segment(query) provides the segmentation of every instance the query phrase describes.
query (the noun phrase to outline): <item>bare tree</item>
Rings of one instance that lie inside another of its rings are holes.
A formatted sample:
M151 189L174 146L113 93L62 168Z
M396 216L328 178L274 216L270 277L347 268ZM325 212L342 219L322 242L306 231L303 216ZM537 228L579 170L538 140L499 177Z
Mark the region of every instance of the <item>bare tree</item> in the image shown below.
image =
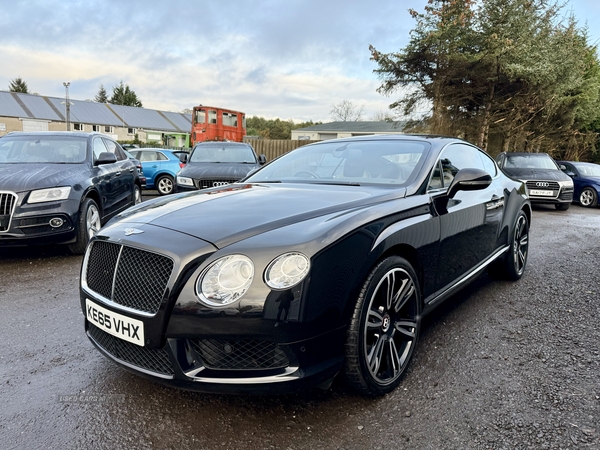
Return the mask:
M371 120L374 121L383 121L390 122L394 121L394 117L392 113L388 110L389 111L383 110L379 110L372 115Z
M330 113L332 117L335 121L340 121L344 122L349 121L358 121L362 120L364 112L364 105L362 106L355 105L352 101L348 100L344 100L339 103L332 105Z

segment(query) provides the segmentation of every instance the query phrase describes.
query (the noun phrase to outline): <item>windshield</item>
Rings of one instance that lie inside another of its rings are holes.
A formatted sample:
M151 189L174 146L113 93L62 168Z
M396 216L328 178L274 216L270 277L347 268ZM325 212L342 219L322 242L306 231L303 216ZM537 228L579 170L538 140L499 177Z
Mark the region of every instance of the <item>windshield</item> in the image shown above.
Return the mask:
M402 184L406 182L422 160L430 144L423 142L392 140L388 141L380 140L365 141L364 140L353 142L332 142L300 147L272 162L248 178L246 182L273 182L277 181L300 182L319 182L329 184Z
M256 159L253 150L248 145L222 143L214 144L203 144L195 147L191 155L190 162L213 163L256 163Z
M578 171L581 176L600 177L600 165L589 163L576 163L572 165L574 165Z
M23 136L7 136L0 139L0 162L5 163L80 163L85 161L86 157L87 139L82 137L52 136L38 136L27 135Z
M546 169L559 170L558 168L550 156L546 154L515 155L508 154L506 160L505 168L519 168Z

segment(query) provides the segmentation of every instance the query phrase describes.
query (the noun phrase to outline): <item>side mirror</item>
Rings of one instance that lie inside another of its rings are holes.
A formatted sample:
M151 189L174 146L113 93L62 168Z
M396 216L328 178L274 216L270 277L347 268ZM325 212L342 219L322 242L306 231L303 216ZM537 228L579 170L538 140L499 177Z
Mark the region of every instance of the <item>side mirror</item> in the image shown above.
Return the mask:
M450 185L447 194L448 198L452 198L460 191L468 191L481 190L486 188L491 184L492 180L491 176L486 172L482 170L473 168L466 168L458 171Z
M261 154L258 159L260 165L264 165L265 164L267 160L266 161L266 156L263 154Z
M116 163L117 161L116 155L110 152L101 152L99 156L94 163L95 166Z

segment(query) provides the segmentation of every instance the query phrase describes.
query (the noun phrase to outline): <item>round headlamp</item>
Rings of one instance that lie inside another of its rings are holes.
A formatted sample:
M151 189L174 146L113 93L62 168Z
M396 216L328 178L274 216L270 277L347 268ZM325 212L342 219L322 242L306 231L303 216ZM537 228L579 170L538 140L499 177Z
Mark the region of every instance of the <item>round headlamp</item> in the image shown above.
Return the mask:
M210 306L226 306L240 299L248 290L252 282L254 274L254 265L251 259L243 255L231 255L220 258L203 271L196 283L196 292L201 301Z
M310 261L304 254L297 252L291 252L279 256L270 263L265 272L265 281L268 286L276 290L283 290L294 286L302 281L308 273L310 268Z

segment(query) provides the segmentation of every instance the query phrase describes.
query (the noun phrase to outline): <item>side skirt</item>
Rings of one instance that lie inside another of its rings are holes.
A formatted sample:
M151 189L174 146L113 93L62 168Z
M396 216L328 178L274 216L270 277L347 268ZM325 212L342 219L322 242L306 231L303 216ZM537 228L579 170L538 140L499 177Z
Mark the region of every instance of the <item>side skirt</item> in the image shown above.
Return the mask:
M478 275L490 264L505 254L509 250L509 246L507 245L497 251L485 260L464 275L459 279L453 283L448 285L426 298L424 302L423 316L427 314L445 300L466 286L471 282L475 280Z

